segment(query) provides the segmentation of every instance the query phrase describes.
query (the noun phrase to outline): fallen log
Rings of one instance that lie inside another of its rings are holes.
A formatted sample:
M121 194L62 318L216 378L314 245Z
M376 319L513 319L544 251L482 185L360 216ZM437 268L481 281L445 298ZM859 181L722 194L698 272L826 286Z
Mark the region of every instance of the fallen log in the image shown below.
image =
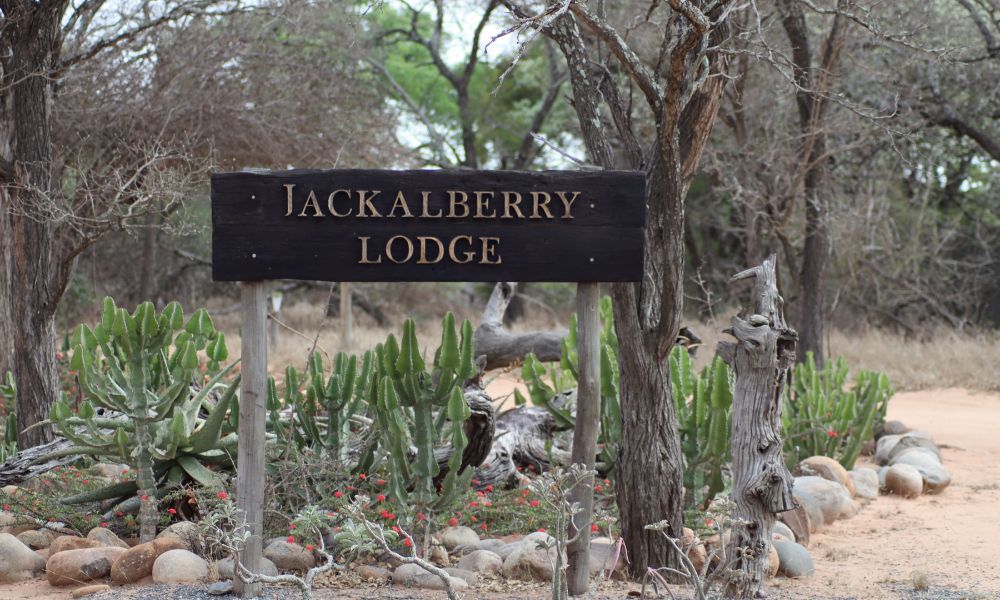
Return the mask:
M504 315L516 292L517 282L500 282L495 285L484 311L482 322L474 333L475 356L486 356L486 370L505 367L521 362L528 353L533 353L543 362L558 361L561 357L563 340L568 334L566 330L538 331L514 334L506 330L503 325Z
M78 460L82 454L71 451L74 447L71 441L64 438L57 438L51 442L19 451L17 455L0 464L0 487L19 484L30 478L47 472L57 467L65 466Z

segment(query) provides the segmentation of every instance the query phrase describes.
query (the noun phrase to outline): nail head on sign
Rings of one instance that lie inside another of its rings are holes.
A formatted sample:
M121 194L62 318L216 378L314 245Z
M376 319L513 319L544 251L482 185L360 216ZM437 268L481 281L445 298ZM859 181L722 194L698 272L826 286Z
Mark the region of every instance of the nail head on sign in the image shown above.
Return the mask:
M256 253L252 253L252 258L256 258L257 257Z
M592 256L589 260L589 262L594 263L595 261L595 260Z
M251 199L255 199L256 197L255 195L251 195Z

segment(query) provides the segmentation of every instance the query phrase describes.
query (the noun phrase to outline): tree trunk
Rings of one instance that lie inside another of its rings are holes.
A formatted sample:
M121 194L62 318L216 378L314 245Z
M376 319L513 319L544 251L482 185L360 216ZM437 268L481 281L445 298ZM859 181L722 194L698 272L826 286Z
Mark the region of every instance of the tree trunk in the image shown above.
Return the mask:
M54 2L46 5L27 4L15 10L10 19L18 24L4 34L13 38L13 56L7 57L10 73L4 73L3 85L11 96L10 113L5 114L4 130L13 131L13 180L6 190L10 203L5 207L5 234L0 240L0 262L10 268L7 289L0 291L9 294L8 299L0 304L0 320L7 320L13 335L13 371L18 388L16 408L20 430L18 440L21 449L47 442L53 438L51 428L41 427L25 432L25 428L47 418L48 409L59 393L55 359L56 341L54 313L56 302L52 282L60 265L53 259L54 245L52 226L45 210L50 203L51 177L50 119L52 80L49 76L59 43L59 19L64 3Z
M759 598L767 569L772 530L777 513L793 509L792 486L794 480L784 464L781 435L781 397L789 371L795 360L796 332L786 327L783 314L783 300L778 293L775 272L775 258L773 254L759 266L735 275L731 281L755 278L753 313L748 318L734 317L727 332L736 337L737 343L719 342L719 354L735 369L736 381L734 394L731 440L734 512L732 536L727 555L734 573L729 582L728 596L738 598Z
M803 261L801 267L800 281L801 285L801 309L799 323L801 354L803 358L811 351L818 366L822 366L825 358L823 343L826 318L826 272L831 249L828 221L829 202L826 191L821 183L824 179L824 168L821 163L809 172L806 182L806 222Z
M135 300L136 305L148 300L155 303L156 284L155 284L158 259L158 239L160 228L160 218L157 213L151 212L146 216L145 223L146 228L143 235L143 252L138 293Z

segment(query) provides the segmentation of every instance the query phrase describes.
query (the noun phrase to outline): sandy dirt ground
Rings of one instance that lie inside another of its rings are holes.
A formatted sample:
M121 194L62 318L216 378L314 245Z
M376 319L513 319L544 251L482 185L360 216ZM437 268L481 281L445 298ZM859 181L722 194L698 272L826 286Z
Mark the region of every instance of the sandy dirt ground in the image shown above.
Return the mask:
M768 597L779 599L949 599L1000 599L1000 395L953 388L896 394L890 403L889 418L902 420L909 426L930 432L942 449L944 463L954 476L951 486L941 494L908 500L883 495L867 505L852 519L840 521L813 535L810 551L817 567L814 577L796 580L778 579L768 581ZM387 588L364 587L352 590L317 590L317 599L410 598L428 599L444 597L439 593ZM70 588L53 588L43 581L34 581L0 586L0 600L63 600L70 597ZM515 584L472 591L465 598L488 598L492 600L547 597L545 588ZM92 598L193 598L202 596L186 589L122 588ZM626 598L630 587L611 583L594 598ZM288 588L271 597L293 598L298 595ZM494 381L498 388L510 388L510 381ZM675 589L676 598L689 597L683 589Z

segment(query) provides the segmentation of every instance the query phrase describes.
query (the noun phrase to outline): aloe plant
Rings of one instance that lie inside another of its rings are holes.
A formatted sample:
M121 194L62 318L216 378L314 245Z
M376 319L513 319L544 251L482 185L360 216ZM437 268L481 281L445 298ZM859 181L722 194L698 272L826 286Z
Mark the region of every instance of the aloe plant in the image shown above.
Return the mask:
M810 352L805 362L796 367L783 411L784 447L787 464L792 468L803 459L815 455L831 456L848 469L852 468L865 441L872 439L876 426L885 420L888 401L894 393L887 376L883 373L860 371L850 389L846 389L849 371L843 358L827 362L823 369L818 369Z
M63 501L71 503L138 494L140 498L140 538L145 541L155 536L157 483L161 478L167 486L179 485L186 475L204 485L218 485L215 475L202 463L227 463L236 445L236 434L226 430L226 414L234 400L239 378L227 385L222 383L235 367L219 368L228 356L224 335L215 329L207 312L200 308L186 322L180 304L170 303L158 314L150 301L139 305L133 313L116 306L112 298L105 298L101 323L92 329L85 324L77 327L71 335L71 367L77 371L84 400L75 411L62 399L53 405L48 422L75 444L74 453L119 457L135 468L136 479ZM200 389L193 390L199 374L199 352L206 354L211 375ZM208 396L222 387L221 399L213 406ZM100 407L118 415L97 415Z

